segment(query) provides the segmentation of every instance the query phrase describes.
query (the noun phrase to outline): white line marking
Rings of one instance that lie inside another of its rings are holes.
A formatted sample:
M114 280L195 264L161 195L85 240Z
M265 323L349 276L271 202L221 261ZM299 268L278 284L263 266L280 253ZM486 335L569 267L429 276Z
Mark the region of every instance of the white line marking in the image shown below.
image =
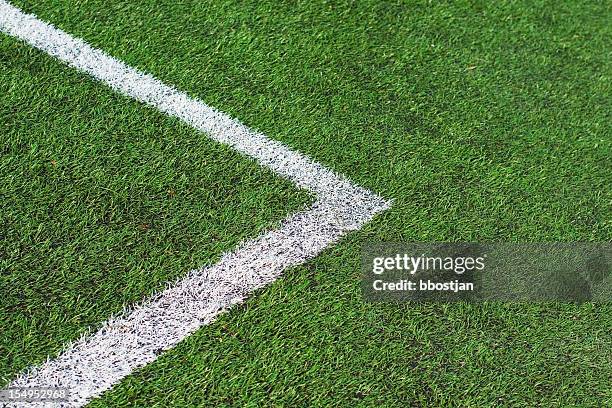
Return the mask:
M134 69L43 21L22 12L4 0L0 0L0 31L18 38L79 70L87 73L121 93L156 108L169 115L179 118L217 141L228 145L279 175L314 193L318 199L310 209L290 216L283 221L281 227L242 244L231 253L227 254L214 266L192 271L184 279L141 305L137 305L120 316L109 319L99 331L67 346L59 356L22 374L11 383L9 387L56 386L69 387L72 392L70 406L81 406L108 389L135 370L155 360L160 352L171 348L200 327L210 323L231 305L242 302L249 293L277 279L285 269L302 263L314 257L349 231L358 229L379 212L389 208L390 203L277 141L272 140L200 101L163 83L152 76Z

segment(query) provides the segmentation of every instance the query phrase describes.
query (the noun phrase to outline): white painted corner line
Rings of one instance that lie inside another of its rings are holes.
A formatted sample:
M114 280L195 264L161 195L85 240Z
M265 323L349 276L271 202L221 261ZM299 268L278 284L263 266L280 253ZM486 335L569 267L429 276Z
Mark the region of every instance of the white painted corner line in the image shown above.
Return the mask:
M277 279L285 269L302 263L314 257L349 231L359 229L376 214L390 207L390 202L359 186L279 142L251 129L225 114L149 75L135 69L32 15L28 15L5 1L0 0L0 31L17 38L110 86L114 90L180 119L217 141L230 146L239 152L256 160L260 165L314 193L317 199L310 209L288 216L278 228L239 245L233 252L225 254L216 265L189 272L184 279L143 303L135 306L120 316L109 319L100 330L68 345L59 356L25 372L10 383L9 387L56 386L70 388L70 400L65 406L81 406L110 388L132 372L155 360L160 353L171 348L202 326L210 323L221 313L234 304L242 302L253 291Z

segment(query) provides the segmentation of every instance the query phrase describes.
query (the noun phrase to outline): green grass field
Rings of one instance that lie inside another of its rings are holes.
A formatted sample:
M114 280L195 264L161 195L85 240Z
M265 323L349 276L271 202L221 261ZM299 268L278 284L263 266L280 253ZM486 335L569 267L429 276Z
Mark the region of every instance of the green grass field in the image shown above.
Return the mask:
M611 241L612 235L610 60L611 6L604 2L396 2L322 3L304 2L40 0L13 4L194 96L316 160L394 202L392 208L309 263L288 271L283 277L91 403L97 406L612 406L612 307L608 304L374 304L365 302L360 291L361 247L371 241L509 241ZM307 193L175 120L122 96L14 39L0 34L0 133L3 141L0 162L0 386L102 321L194 268L216 261L220 254L312 202Z
M210 141L188 126L120 96L48 57L10 39L2 38L0 45L2 56L2 115L5 141L0 168L0 181L6 190L2 205L2 258L1 303L0 371L5 381L18 370L39 361L90 326L95 326L122 308L164 288L166 282L175 280L190 270L216 261L220 254L271 226L289 211L300 208L310 201L307 193L297 191L291 185L220 145Z

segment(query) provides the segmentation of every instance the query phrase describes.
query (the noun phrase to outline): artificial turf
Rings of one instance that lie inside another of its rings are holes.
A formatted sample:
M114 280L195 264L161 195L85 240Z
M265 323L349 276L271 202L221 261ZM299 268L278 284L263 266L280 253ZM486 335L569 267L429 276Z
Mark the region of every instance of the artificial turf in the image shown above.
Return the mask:
M222 253L272 227L288 214L306 206L311 200L308 194L258 166L253 162L212 141L186 125L119 95L70 68L10 38L0 37L0 125L2 132L0 223L0 381L4 383L29 365L39 363L90 328L94 329L111 315L163 288L193 269L216 262Z
M43 1L15 3L134 66L143 69L348 176L394 202L393 208L307 265L289 271L285 277L117 386L91 405L243 405L532 406L604 406L612 404L611 309L610 304L368 304L360 294L360 249L370 241L609 241L612 237L610 109L610 5L604 2L311 2L87 1Z

